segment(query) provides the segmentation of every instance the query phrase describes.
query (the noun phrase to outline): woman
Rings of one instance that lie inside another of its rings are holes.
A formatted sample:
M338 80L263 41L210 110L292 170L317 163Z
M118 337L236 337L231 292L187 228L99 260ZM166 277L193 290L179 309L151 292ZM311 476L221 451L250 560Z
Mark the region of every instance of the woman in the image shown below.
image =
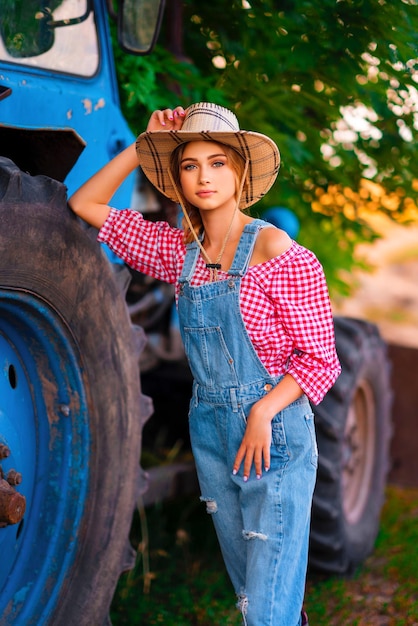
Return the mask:
M302 607L307 565L310 513L317 466L317 451L312 411L308 399L318 404L339 374L329 297L322 269L314 254L290 239L285 232L241 212L261 198L275 181L281 160L276 144L263 134L240 130L234 113L215 104L198 103L184 111L182 107L153 112L145 134L90 179L69 201L78 216L100 229L99 239L136 270L175 284L182 339L194 379L189 416L190 435L203 500L212 515L224 560L238 599L238 605L247 626L299 626L308 622ZM108 203L119 185L139 163L147 177L162 193L183 207L184 230L174 229L164 222L150 223L135 211L111 209Z

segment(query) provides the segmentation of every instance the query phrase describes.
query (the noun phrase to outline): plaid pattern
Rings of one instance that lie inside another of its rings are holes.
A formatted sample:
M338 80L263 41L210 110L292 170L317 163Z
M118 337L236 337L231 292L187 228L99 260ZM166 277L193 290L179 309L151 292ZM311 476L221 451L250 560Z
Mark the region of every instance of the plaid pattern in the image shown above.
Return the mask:
M278 376L287 372L292 375L313 403L318 404L341 372L335 348L333 322L327 286L321 265L312 252L293 242L291 247L282 255L266 262L249 268L242 280L240 297L241 311L245 326L259 358L271 375ZM154 223L144 219L141 214L130 210L121 211L113 209L99 233L99 241L107 243L111 249L129 265L138 271L174 285L180 275L185 255L182 231L171 227L165 222ZM197 286L209 281L209 273L200 256L191 284ZM227 273L220 271L219 279L227 278Z
M239 202L239 208L242 209L250 206L264 196L274 183L280 166L280 154L275 142L265 135L256 132L240 130L236 116L229 110L211 103L199 103L188 107L181 131L155 131L142 133L138 138L136 144L137 155L142 169L147 177L155 187L174 202L178 202L177 194L167 172L170 166L171 155L174 149L183 143L194 141L214 141L231 146L249 162L249 185Z

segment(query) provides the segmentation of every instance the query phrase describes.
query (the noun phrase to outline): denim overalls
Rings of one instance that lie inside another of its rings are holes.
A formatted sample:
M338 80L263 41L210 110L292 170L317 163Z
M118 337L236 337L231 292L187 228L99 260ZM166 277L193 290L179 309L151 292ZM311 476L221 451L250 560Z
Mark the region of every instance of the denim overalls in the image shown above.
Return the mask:
M247 416L252 405L281 380L271 376L261 362L250 340L241 316L239 299L241 278L247 270L258 232L267 223L256 219L244 229L227 279L193 287L190 283L200 251L196 243L189 244L181 276L178 305L181 332L194 380L189 416L190 436L203 500L213 519L226 567L239 600L238 604L246 626L296 626L300 624L307 563L311 501L316 477L317 451L312 411L305 395L274 417L272 428L271 469L260 480L256 480L253 466L248 482L243 482L242 469L235 477L232 473L233 463L244 434Z

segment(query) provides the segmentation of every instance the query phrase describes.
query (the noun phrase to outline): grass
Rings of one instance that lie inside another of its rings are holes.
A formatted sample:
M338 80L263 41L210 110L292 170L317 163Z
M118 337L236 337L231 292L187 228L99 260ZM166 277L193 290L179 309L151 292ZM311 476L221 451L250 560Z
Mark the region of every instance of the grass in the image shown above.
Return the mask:
M234 592L225 571L210 517L205 512L204 506L195 497L158 505L146 511L146 531L141 529L141 516L137 514L133 524L132 541L139 546L137 564L134 570L122 577L112 603L111 618L114 626L150 626L156 624L167 626L187 626L211 624L221 624L227 626L237 626L241 623L234 605ZM149 553L150 572L144 572L144 556ZM149 546L142 541L148 532ZM146 594L143 589L149 589Z
M146 525L150 540L147 546L145 527L140 515L136 516L132 528L132 539L139 547L137 565L133 571L122 577L112 603L111 618L114 626L151 626L155 624L170 626L241 626L241 621L234 606L234 595L220 556L210 517L205 514L203 505L193 499L186 499L157 506L146 511ZM311 626L418 626L418 490L402 489L391 486L387 490L387 500L383 511L381 527L374 552L350 579L335 578L321 579L308 577L306 601ZM149 557L149 571L143 571Z
M373 553L351 579L331 578L322 582L308 580L307 591L307 600L311 622L318 625L361 626L418 626L418 490L389 487L387 491L387 499L382 515L382 522L375 549Z

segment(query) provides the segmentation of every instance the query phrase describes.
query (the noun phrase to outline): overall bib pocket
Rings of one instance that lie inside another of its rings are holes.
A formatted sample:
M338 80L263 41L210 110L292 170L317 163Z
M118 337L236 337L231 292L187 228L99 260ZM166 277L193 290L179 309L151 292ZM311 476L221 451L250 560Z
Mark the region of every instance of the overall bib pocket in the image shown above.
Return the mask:
M196 328L184 327L185 349L193 376L198 383L207 387L222 387L237 386L238 382L237 376L235 370L234 360L227 347L222 331L220 327L214 327Z

